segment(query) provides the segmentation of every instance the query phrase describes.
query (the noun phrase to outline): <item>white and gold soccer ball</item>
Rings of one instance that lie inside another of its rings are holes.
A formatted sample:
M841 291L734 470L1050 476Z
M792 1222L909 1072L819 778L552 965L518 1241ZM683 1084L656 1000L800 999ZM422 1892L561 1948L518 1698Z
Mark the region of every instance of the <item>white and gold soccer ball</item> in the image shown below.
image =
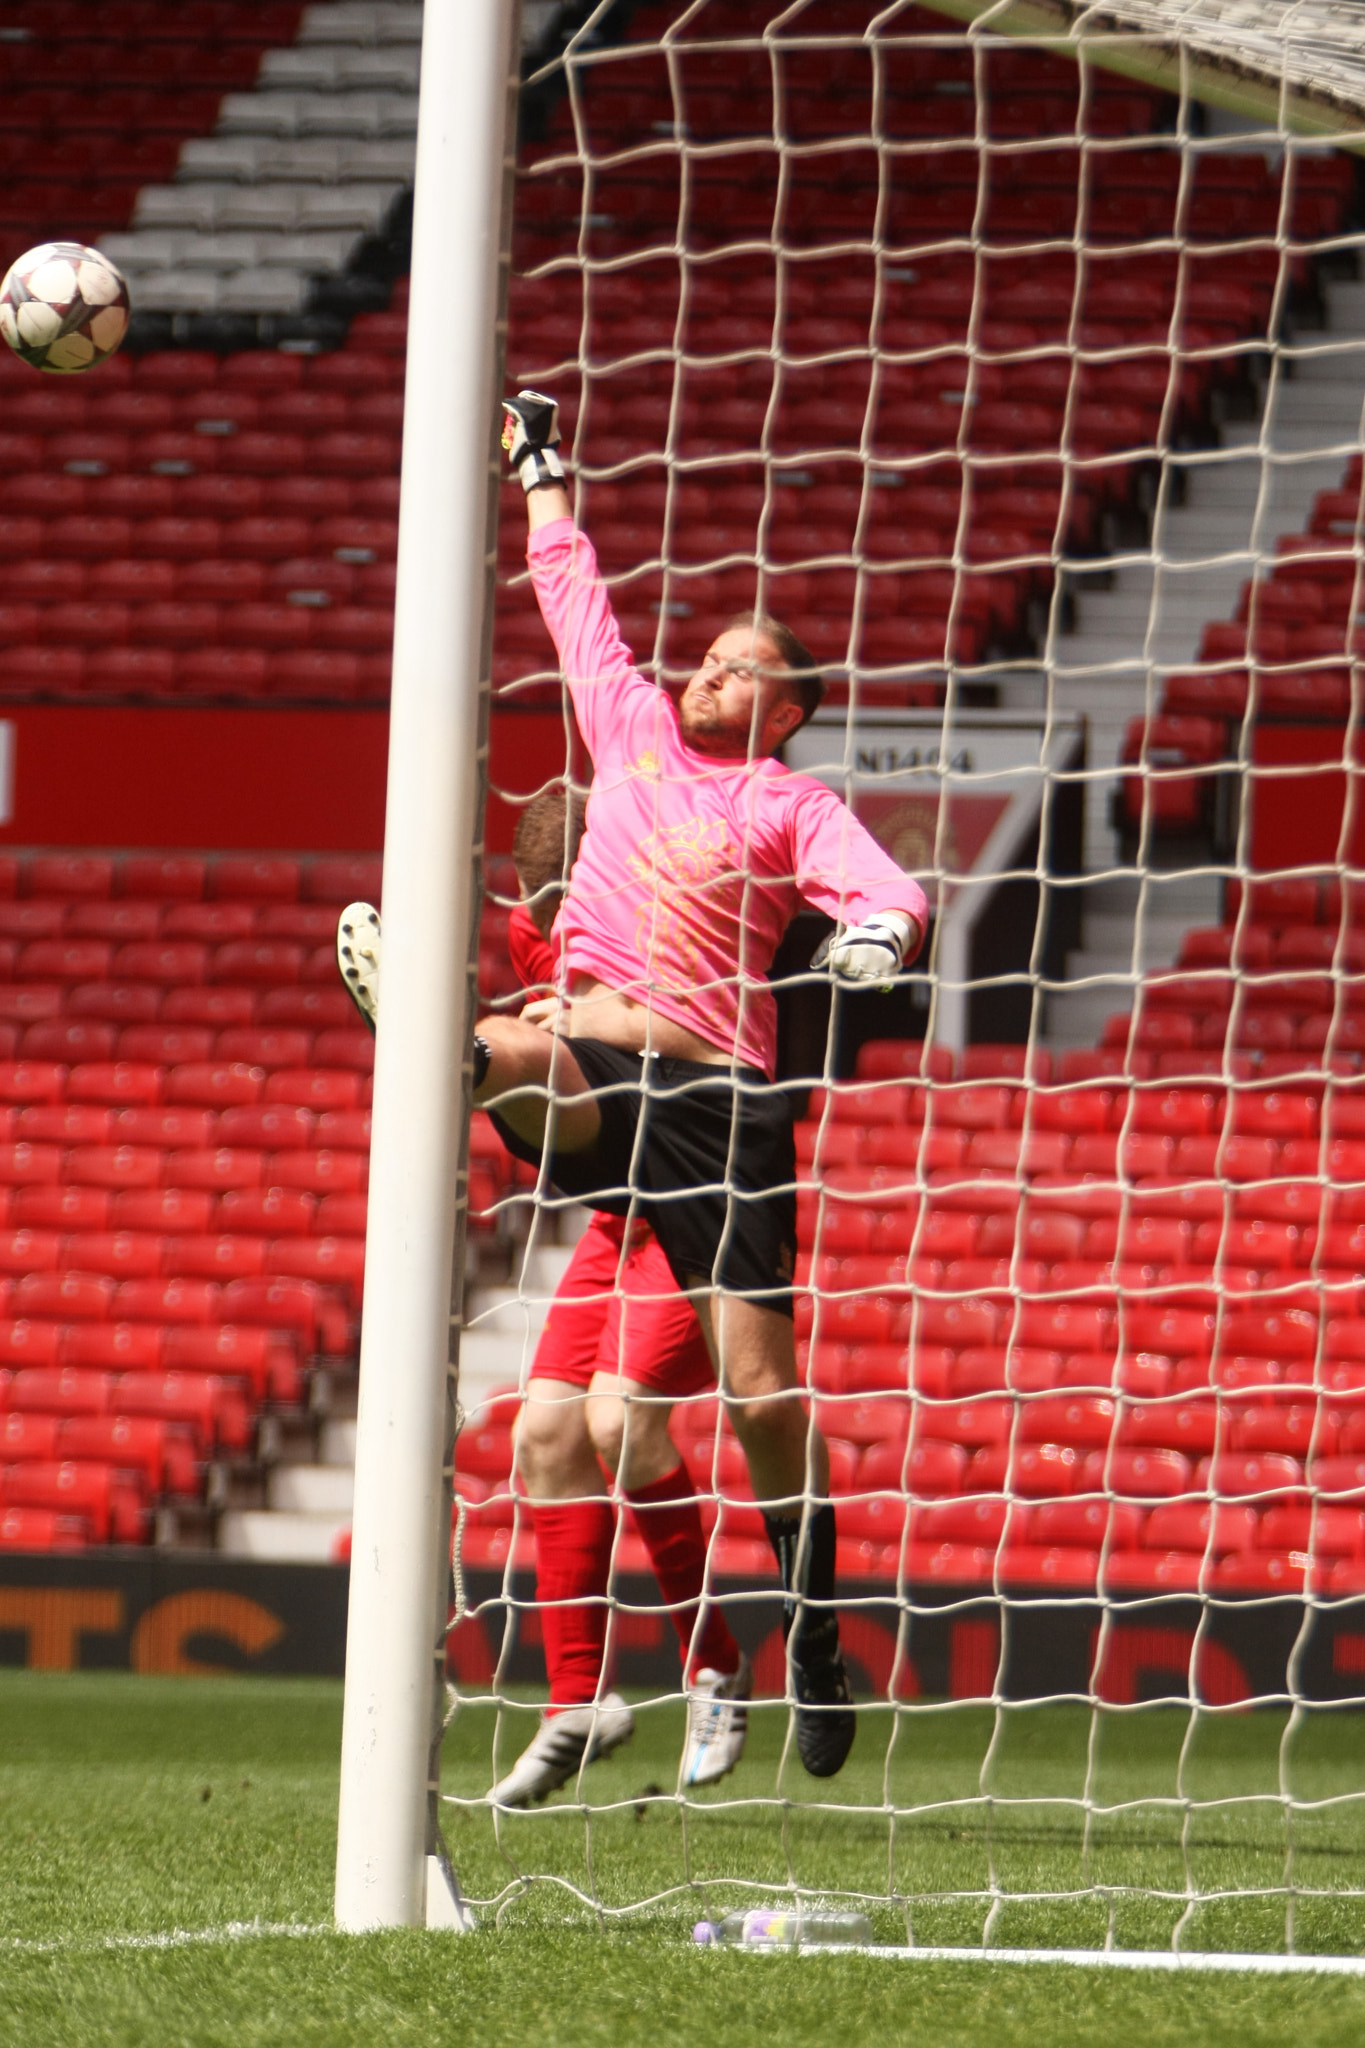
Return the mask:
M0 284L0 335L18 357L39 370L63 373L83 371L101 363L119 347L128 329L130 305L127 283L117 267L98 250L69 242L51 242L31 249L15 261Z

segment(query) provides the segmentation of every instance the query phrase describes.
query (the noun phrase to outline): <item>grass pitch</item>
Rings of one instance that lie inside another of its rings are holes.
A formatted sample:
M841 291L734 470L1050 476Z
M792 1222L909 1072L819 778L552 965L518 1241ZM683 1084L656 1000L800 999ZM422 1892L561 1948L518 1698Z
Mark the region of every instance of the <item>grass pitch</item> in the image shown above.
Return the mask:
M702 1954L687 1939L692 1919L746 1899L736 1879L911 1896L914 1936L925 1943L979 1940L991 1884L1002 1899L991 1930L998 1944L1095 1945L1110 1921L1121 1946L1162 1946L1181 1910L1186 1867L1203 1893L1240 1888L1253 1896L1201 1906L1186 1925L1188 1946L1280 1949L1285 1900L1253 1894L1284 1885L1288 1839L1280 1791L1317 1804L1295 1810L1291 1868L1301 1949L1365 1951L1365 1812L1365 1731L1359 1717L1325 1713L1291 1734L1278 1714L1203 1716L1189 1741L1188 1716L1163 1710L1107 1716L1096 1746L1084 1711L1026 1708L995 1721L978 1707L866 1716L852 1762L838 1781L819 1787L782 1759L785 1716L759 1709L744 1766L699 1812L681 1813L669 1796L681 1730L676 1706L643 1707L634 1744L587 1774L591 1819L565 1801L495 1825L472 1803L486 1787L494 1727L491 1709L464 1707L448 1747L449 1840L470 1891L495 1904L473 1938L408 1933L347 1940L322 1931L223 1938L235 1921L323 1928L330 1914L341 1690L333 1684L0 1672L0 2043L163 2044L538 2044L760 2048L844 2041L988 2046L1114 2042L1356 2043L1365 2029L1365 1979L1151 1976L1069 1969ZM648 1912L601 1924L579 1895L594 1890L608 1908L649 1896ZM509 1757L530 1728L511 1713L498 1738ZM879 1908L878 1934L904 1941L905 1918ZM177 1931L209 1938L147 1947L128 1940ZM526 1871L561 1880L524 1886ZM1091 1822L1074 1803L1089 1789Z

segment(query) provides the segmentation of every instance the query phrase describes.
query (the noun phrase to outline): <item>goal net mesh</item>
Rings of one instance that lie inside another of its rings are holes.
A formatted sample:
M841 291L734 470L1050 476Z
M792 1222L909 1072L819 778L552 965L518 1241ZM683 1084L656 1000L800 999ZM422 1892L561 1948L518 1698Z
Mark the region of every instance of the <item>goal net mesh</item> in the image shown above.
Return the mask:
M890 994L832 994L806 919L780 959L781 1073L798 1115L797 1355L811 1413L830 1445L843 1640L857 1699L857 1741L839 1776L812 1780L797 1761L776 1572L742 1454L713 1389L676 1402L670 1430L703 1505L709 1590L754 1661L755 1701L739 1769L700 1792L680 1783L685 1704L676 1642L635 1521L617 1490L604 1679L633 1702L635 1738L528 1811L491 1811L485 1796L534 1735L546 1691L531 1516L512 1450L541 1324L584 1215L474 1122L443 1823L461 1882L486 1915L696 1918L796 1899L862 1906L882 1939L934 1944L1358 1952L1364 1940L1365 1696L1365 867L1355 734L1365 340L1354 132L1325 10L1217 8L1223 106L1208 104L1161 7L1022 43L981 19L859 0L668 0L594 12L522 95L507 375L559 398L574 499L641 670L679 685L732 612L756 604L793 626L825 670L826 707L787 757L843 794L930 896L930 942ZM550 780L592 778L526 572L521 491L502 503L493 711L531 763L495 792L509 818ZM505 855L488 861L481 999L513 1012L523 1000L503 947L517 879ZM1304 137L1276 80L1313 83L1325 66L1342 121Z

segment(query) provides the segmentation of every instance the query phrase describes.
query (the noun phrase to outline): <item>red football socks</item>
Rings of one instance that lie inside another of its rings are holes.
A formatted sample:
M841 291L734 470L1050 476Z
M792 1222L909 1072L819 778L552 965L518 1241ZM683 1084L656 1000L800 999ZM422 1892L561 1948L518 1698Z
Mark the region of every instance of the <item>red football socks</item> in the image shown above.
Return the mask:
M706 1547L698 1503L686 1468L680 1463L671 1473L647 1486L624 1494L633 1512L680 1639L687 1675L709 1668L728 1676L738 1669L741 1654L719 1607L710 1601L703 1607L700 1628L697 1619L703 1589Z
M603 1665L608 1613L606 1600L615 1517L609 1502L603 1500L535 1501L531 1503L537 1561L536 1572L544 1651L550 1689L549 1713L595 1700Z

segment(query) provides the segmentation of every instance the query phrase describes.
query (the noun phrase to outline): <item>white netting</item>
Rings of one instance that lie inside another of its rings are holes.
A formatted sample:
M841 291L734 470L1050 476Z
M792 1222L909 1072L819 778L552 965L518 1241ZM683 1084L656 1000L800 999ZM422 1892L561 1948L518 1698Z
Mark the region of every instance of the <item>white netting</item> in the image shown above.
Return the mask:
M704 1503L710 1587L754 1660L756 1699L744 1762L714 1790L686 1791L678 1656L639 1531L615 1490L606 1677L635 1699L635 1738L534 1811L490 1815L483 1797L531 1739L545 1694L530 1509L511 1489L512 1437L549 1298L583 1216L475 1122L471 1195L477 1256L462 1348L462 1605L448 1659L459 1702L445 1748L450 1848L470 1894L505 1911L699 1914L796 1893L870 1903L880 1933L925 1942L1357 1952L1365 1935L1358 1713L1365 1691L1365 950L1354 731L1365 331L1354 158L1106 69L1105 30L1088 28L1083 61L914 7L705 0L597 12L525 98L511 296L508 382L552 390L562 405L576 504L641 667L682 680L730 612L758 602L791 624L825 667L831 695L788 759L833 783L931 897L932 941L893 995L838 996L805 966L821 927L799 927L783 964L781 1073L798 1094L798 1363L831 1455L843 1639L860 1705L853 1757L837 1777L807 1778L794 1751L775 1568L740 1450L713 1391L678 1402L671 1430ZM494 671L512 811L558 773L590 778L525 573L522 493L506 492ZM1342 89L1319 56L1340 9L1258 11L1291 76ZM505 861L491 871L484 998L515 1007L502 941L517 884Z

